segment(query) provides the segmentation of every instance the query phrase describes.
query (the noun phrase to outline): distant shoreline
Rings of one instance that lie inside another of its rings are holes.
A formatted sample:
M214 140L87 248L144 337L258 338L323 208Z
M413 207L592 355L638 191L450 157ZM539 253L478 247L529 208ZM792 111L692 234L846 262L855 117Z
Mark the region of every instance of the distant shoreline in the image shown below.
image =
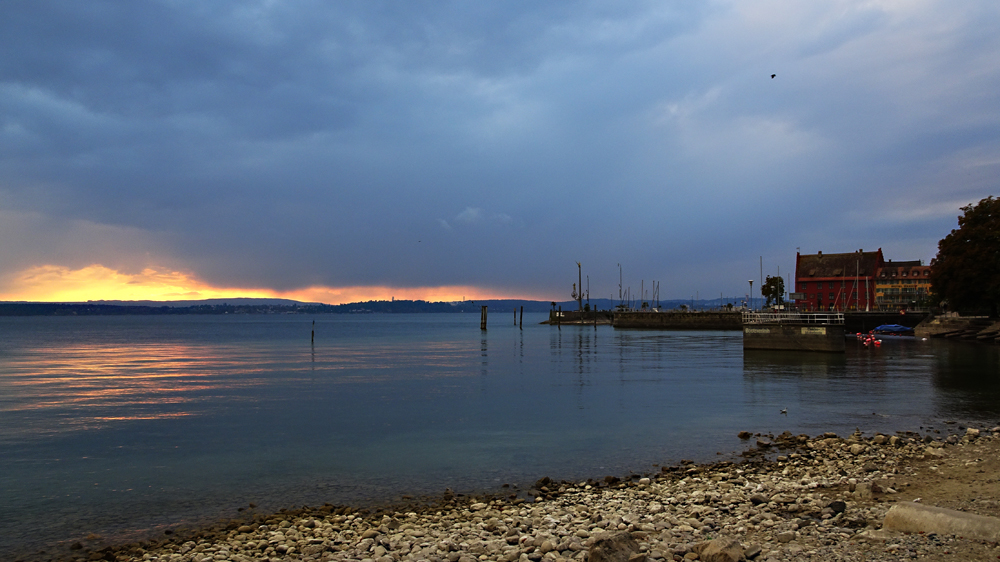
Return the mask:
M419 300L385 300L358 302L334 305L318 303L308 303L279 299L234 298L197 301L162 302L140 301L97 301L81 303L20 302L0 302L0 317L21 316L107 316L130 315L171 315L274 314L363 314L386 313L394 314L409 313L479 313L482 306L487 306L490 313L509 314L513 311L535 313L547 313L553 309L553 302L512 299L446 302L431 302ZM678 307L682 304L704 308L720 306L716 300L692 301L691 300L663 301L664 308ZM607 299L592 299L590 303L594 308L609 310L619 303ZM577 310L577 301L555 302L554 305L565 310Z

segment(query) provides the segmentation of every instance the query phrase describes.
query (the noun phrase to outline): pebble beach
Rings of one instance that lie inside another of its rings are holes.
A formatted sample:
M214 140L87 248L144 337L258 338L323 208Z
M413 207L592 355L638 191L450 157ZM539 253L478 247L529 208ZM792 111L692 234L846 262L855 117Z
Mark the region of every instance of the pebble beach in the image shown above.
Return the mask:
M885 525L887 512L898 503L933 505L990 518L1000 515L1000 427L968 427L955 423L939 434L903 432L893 435L766 435L741 433L748 446L740 459L701 465L685 461L654 474L613 476L570 483L543 477L528 489L505 488L501 493L477 497L447 493L429 502L358 509L346 506L304 507L224 522L211 529L166 531L163 538L127 545L101 545L99 536L70 543L63 552L39 554L38 559L172 562L331 561L394 562L556 561L647 560L775 561L794 560L997 560L1000 556L996 540L928 532L897 532Z

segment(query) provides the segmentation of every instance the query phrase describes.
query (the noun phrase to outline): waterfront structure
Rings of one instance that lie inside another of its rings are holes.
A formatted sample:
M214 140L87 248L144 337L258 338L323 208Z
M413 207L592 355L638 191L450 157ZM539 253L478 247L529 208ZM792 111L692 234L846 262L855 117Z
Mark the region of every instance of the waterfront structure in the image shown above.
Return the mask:
M771 350L845 352L844 313L772 313L747 311L742 314L743 342L743 350Z
M804 311L828 311L871 310L875 308L876 275L884 263L881 247L876 251L860 251L849 253L826 254L822 253L803 255L797 252L796 257L795 290L799 298L794 299L797 309Z
M910 261L894 261L889 260L878 271L875 282L875 297L878 310L888 311L901 311L916 308L927 298L930 292L930 266L924 265L920 260Z

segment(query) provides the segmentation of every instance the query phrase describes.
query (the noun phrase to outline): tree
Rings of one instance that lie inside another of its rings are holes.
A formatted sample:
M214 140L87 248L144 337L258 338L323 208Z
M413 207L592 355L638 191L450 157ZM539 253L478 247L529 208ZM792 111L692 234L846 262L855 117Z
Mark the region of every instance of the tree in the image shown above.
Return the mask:
M931 262L931 290L936 299L943 299L952 310L971 311L989 311L990 316L996 316L1000 309L1000 199L989 196L976 204L962 207L963 215L958 217L959 228L954 230L939 242L939 252Z
M762 295L766 298L766 305L770 305L773 302L779 305L783 303L783 297L785 290L783 278L779 276L773 277L767 276L761 290Z

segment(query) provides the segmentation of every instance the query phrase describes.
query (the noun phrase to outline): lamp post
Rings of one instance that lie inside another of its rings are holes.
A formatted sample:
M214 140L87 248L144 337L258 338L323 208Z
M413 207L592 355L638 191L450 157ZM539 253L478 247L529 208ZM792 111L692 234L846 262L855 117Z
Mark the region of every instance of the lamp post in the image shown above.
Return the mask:
M752 290L753 280L751 279L749 280L750 290L749 296L750 302L750 309L752 312L753 308L753 305L752 300L753 302Z

